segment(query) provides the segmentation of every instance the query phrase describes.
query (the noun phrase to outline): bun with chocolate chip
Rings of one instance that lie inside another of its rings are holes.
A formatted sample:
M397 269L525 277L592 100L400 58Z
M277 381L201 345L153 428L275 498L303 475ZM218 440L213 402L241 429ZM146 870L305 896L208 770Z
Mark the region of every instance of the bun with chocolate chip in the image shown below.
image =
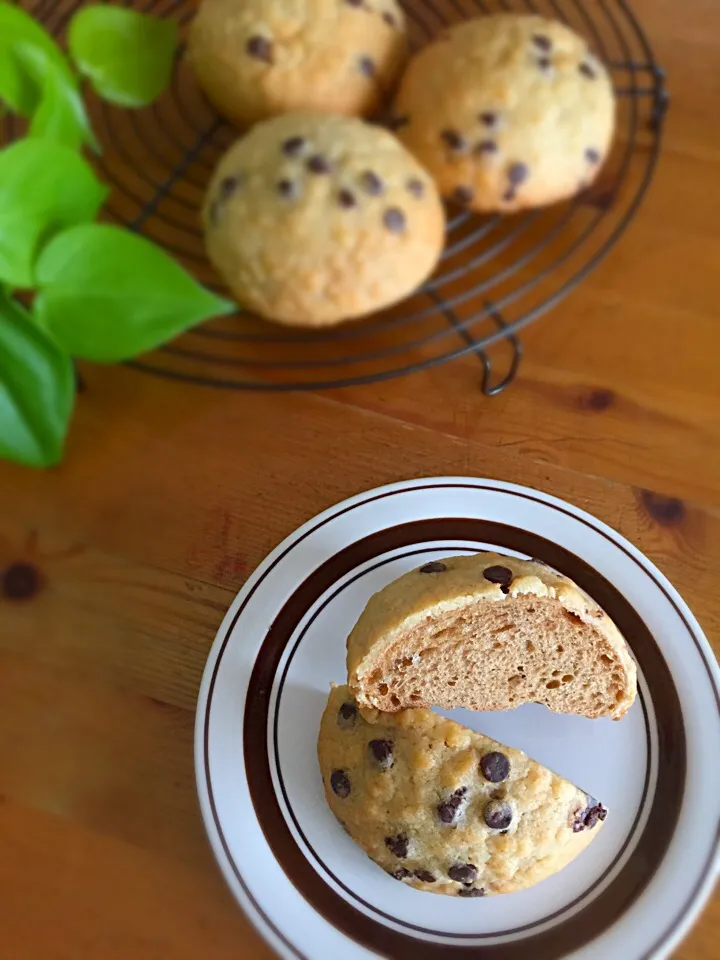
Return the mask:
M359 704L389 712L411 707L467 708L481 711L510 709L526 702L539 702L556 712L620 719L632 705L636 694L636 668L623 636L607 614L573 582L542 563L489 553L432 561L392 582L370 599L347 641L348 684Z
M291 110L316 110L351 115L369 115L377 109L391 90L407 55L404 14L397 0L278 0L203 0L189 34L188 54L201 87L218 111L242 127Z
M405 297L427 278L438 261L444 242L444 212L435 184L423 168L391 133L357 119L318 113L296 113L277 117L258 125L231 147L221 160L208 188L203 214L206 245L210 259L242 305L263 317L290 325L325 326L374 312Z
M319 762L329 807L347 832L391 878L418 889L467 899L521 890L555 873L576 857L598 834L608 811L603 805L583 791L520 752L426 710L417 708L389 715L359 707L347 687L333 687L322 719L318 743Z
M480 211L506 212L548 204L572 196L593 182L608 153L614 128L614 93L607 69L590 50L586 41L563 24L534 15L500 14L459 23L412 58L400 84L392 122L403 142L436 178L442 195L461 206Z

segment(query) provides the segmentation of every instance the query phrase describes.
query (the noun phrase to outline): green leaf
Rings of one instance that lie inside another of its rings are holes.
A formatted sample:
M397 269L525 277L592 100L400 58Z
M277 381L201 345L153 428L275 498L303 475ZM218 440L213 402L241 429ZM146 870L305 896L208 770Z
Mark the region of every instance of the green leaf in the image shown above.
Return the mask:
M60 462L75 398L75 378L71 360L42 329L33 323L23 308L0 289L0 457L34 467L50 466Z
M141 107L149 104L161 94L169 83L177 40L177 24L171 20L162 20L125 8L108 5L82 7L73 17L69 30L68 43L71 56L80 72L88 77L98 94L107 100L125 107Z
M69 148L44 140L20 140L0 151L0 279L13 287L27 288L34 285L33 266L40 245L54 234L71 226L94 220L107 195L107 190L96 178L91 168L79 155Z
M62 52L49 35L27 12L16 6L0 0L0 98L15 112L27 117L33 113L41 99L42 91L14 57L13 52L20 43L35 47L43 58L54 65L67 82L76 85L72 71Z
M48 139L77 150L84 142L99 151L99 146L91 127L82 98L73 79L69 80L53 61L47 58L42 50L30 44L21 43L15 46L13 53L21 67L40 92L39 101L32 115L28 136Z
M36 280L39 290L35 305L38 319L71 355L98 362L114 362L124 360L153 348L203 320L235 310L235 305L212 294L200 286L173 260L158 247L141 237L110 225L85 225L72 228L54 238L42 252L36 267Z

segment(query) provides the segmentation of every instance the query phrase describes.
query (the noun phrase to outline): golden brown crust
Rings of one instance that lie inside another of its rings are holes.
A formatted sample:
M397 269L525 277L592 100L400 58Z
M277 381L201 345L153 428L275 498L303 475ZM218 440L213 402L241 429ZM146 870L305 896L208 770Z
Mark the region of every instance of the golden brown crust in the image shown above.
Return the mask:
M408 885L426 891L466 897L504 893L526 888L565 867L598 833L607 811L586 793L520 752L426 710L409 710L390 715L357 708L347 687L334 687L321 722L318 744L319 762L328 803L343 827L382 869Z
M621 633L600 607L571 581L542 563L488 553L450 558L413 571L393 582L371 598L349 637L347 645L348 683L359 703L390 711L413 706L469 707L475 709L508 709L530 700L545 703L550 709L596 717L621 717L633 703L636 692L636 667ZM494 567L507 572L506 583L492 582Z

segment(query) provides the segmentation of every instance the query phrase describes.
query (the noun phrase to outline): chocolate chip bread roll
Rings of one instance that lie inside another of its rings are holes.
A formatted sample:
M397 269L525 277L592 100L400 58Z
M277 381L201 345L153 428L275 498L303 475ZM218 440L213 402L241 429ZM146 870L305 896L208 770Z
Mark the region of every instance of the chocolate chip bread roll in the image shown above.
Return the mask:
M435 184L423 168L389 132L356 119L317 113L297 113L265 121L230 148L220 162L208 189L203 215L208 256L241 304L259 315L288 325L327 326L376 311L407 296L428 276L437 262L444 243L444 213Z
M292 110L312 110L350 115L370 115L391 91L407 56L404 12L396 0L265 0L202 0L189 34L188 56L203 89L217 110L243 127Z
M606 808L591 796L520 752L428 711L419 708L388 715L358 707L347 687L334 687L321 722L318 744L319 762L328 804L347 832L385 872L398 881L421 890L465 898L473 898L516 891L530 886L566 867L598 834L607 814Z
M564 24L538 16L501 14L460 22L413 57L402 79L395 106L397 134L436 178L442 194L458 204L479 211L511 211L548 204L571 196L594 181L609 151L615 123L615 100L609 72L583 39Z
M526 702L539 702L556 712L620 719L632 705L636 694L636 668L623 636L605 612L570 580L541 563L487 553L430 562L396 580L371 598L349 637L347 645L348 684L360 704L391 712L410 707L463 707L481 711L510 709Z

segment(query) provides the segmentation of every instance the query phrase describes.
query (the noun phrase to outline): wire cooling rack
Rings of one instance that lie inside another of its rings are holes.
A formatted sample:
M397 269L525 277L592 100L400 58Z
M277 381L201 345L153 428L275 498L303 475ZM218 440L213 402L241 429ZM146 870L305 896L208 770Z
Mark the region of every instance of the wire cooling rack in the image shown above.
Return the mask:
M404 0L412 46L420 47L447 25L473 16L503 11L539 13L565 22L585 36L612 71L619 107L615 146L596 184L570 202L510 216L481 216L448 208L447 245L438 269L426 284L406 301L369 319L318 332L284 329L244 313L208 322L131 365L149 373L216 387L269 390L319 389L369 383L415 372L471 353L481 362L481 388L486 395L496 395L514 380L523 352L518 332L565 297L610 251L635 215L651 181L660 150L662 127L668 102L663 71L655 62L649 42L628 4L619 0L528 0L524 2L468 0ZM237 135L204 101L180 47L169 92L153 106L141 111L120 111L89 96L90 113L104 150L97 163L100 176L112 187L107 216L162 244L202 282L220 292L221 287L204 254L198 215L205 186L220 156ZM28 0L22 5L62 39L70 16L83 3L70 0ZM125 5L180 21L183 37L196 9L195 0L136 0ZM17 131L11 118L5 118L0 140L12 140Z

